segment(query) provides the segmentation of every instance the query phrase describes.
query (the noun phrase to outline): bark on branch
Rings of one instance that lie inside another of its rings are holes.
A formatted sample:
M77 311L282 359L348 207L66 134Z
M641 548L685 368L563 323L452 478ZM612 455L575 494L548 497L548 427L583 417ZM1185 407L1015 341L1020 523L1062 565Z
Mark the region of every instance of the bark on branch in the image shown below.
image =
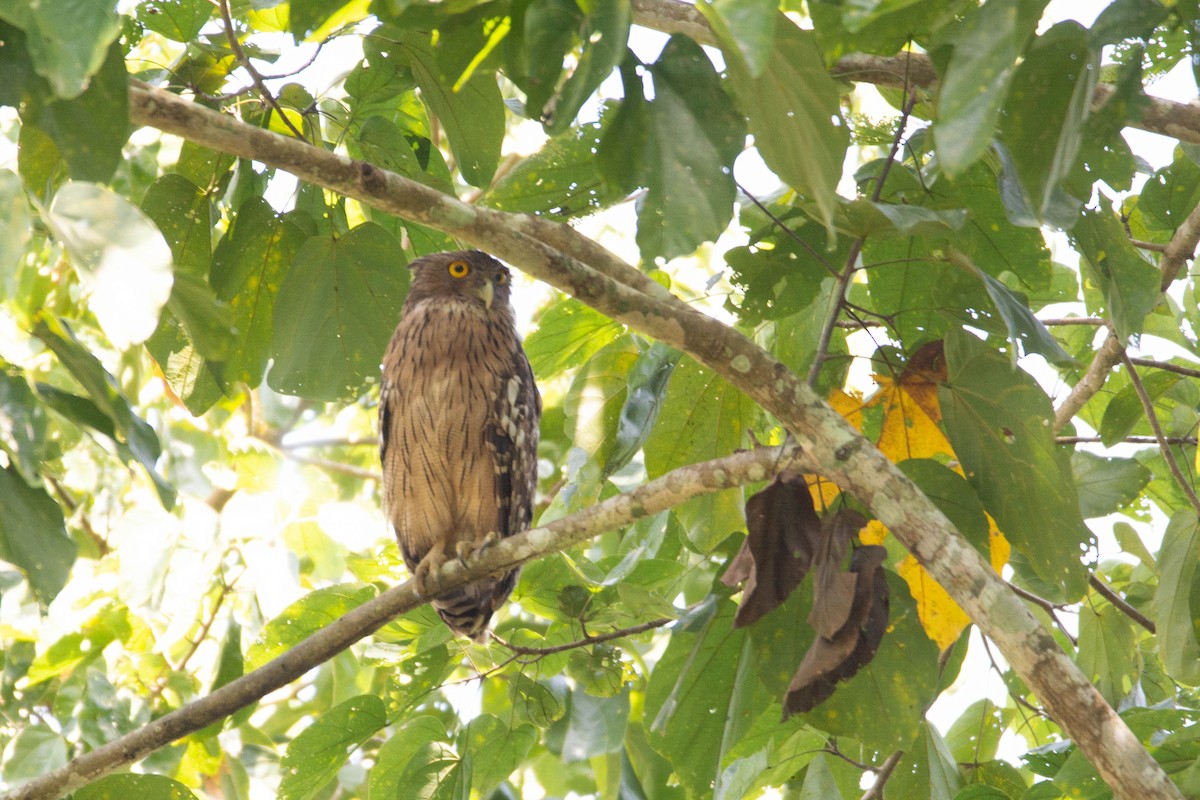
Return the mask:
M77 789L164 746L228 716L293 681L375 631L397 615L428 602L417 594L412 581L406 581L356 608L264 666L220 688L205 697L157 719L138 730L75 758L71 762L4 795L4 800L50 800ZM796 447L787 445L758 449L680 468L627 493L616 496L578 513L500 541L471 557L466 568L455 559L445 564L439 574L442 587L447 590L563 549L606 531L613 530L676 505L694 496L767 479L784 469L811 470L815 465Z
M205 146L287 170L298 177L380 209L435 228L492 253L630 327L684 351L738 387L781 422L818 466L816 470L865 503L995 643L1120 798L1180 798L1179 792L1134 735L1050 635L979 554L958 535L948 520L907 477L788 369L740 333L690 307L646 280L636 269L560 224L469 205L386 170L249 126L163 91L134 85L130 95L130 113L135 124L155 127Z

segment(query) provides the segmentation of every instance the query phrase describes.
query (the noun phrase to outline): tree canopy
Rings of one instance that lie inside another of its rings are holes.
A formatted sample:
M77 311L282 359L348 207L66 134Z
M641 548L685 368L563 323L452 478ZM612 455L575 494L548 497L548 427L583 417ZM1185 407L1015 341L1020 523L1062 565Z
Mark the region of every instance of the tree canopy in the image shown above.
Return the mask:
M1012 800L1200 796L1200 502L1194 490L1200 417L1200 318L1190 264L1200 240L1200 108L1148 96L1147 87L1187 61L1200 73L1200 11L1194 1L1114 0L1088 24L1048 17L1046 0L697 0L230 1L0 0L0 754L0 784L8 798L568 798L638 800L867 797ZM535 527L441 570L446 588L522 563L520 583L484 645L453 638L412 586L379 508L376 426L379 364L408 288L407 262L425 253L480 247L514 265L526 348L544 398ZM1174 159L1156 170L1126 140L1133 128L1169 136ZM954 721L939 727L926 714L955 685ZM981 651L1006 694L984 696Z

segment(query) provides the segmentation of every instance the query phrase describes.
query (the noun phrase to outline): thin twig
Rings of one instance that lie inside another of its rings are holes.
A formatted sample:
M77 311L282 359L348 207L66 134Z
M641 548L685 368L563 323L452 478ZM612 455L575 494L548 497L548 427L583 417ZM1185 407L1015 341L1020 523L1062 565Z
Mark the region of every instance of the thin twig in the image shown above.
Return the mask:
M1096 353L1083 376L1077 382L1056 410L1053 432L1057 433L1064 429L1089 400L1102 388L1112 368L1119 363L1124 352L1123 344L1110 329L1104 343Z
M502 638L493 631L490 636L501 645L518 655L541 656L563 652L640 633L666 625L674 621L674 618L660 618L645 623L596 635L586 634L582 639L564 644L546 647L532 647L517 645L509 642Z
M772 223L778 227L790 238L801 246L829 272L831 276L838 277L838 271L817 249L797 234L793 228L787 224L776 215L762 202L735 179L735 187L752 202Z
M1122 353L1129 375L1130 381L1140 400L1149 423L1168 467L1193 509L1200 515L1200 500L1190 482L1183 473L1166 439L1156 413L1153 402L1139 376L1134 365L1126 354Z
M1167 245L1140 240L1130 237L1129 242L1136 248L1154 252L1164 253L1167 249Z
M1103 438L1099 436L1057 436L1054 443L1059 444L1103 443ZM1120 444L1158 444L1158 440L1151 436L1126 436L1119 441ZM1167 444L1184 445L1194 445L1198 443L1197 437L1166 437Z
M1154 368L1190 377L1200 378L1200 369L1191 368L1166 362L1159 361L1151 359L1130 357L1129 360L1132 364Z
M1073 645L1077 645L1077 639L1066 627L1058 617L1056 612L1063 609L1063 605L1055 604L1041 597L1010 582L1009 584L1014 593L1026 600L1042 608L1051 618L1064 635Z
M255 434L252 438L261 443L273 451L294 462L318 468L330 473L337 474L373 481L379 481L383 478L379 472L338 462L303 455L281 446L269 436Z
M1101 326L1106 324L1106 320L1100 317L1067 317L1063 318L1056 318L1040 319L1041 324L1045 326L1059 326L1086 325L1096 327Z
M821 370L825 362L834 330L842 309L848 286L856 270L858 260L866 237L860 236L850 246L844 268L838 276L829 312L822 329L813 359L807 377L807 382L810 387L815 387ZM882 194L884 183L895 161L903 139L909 117L917 101L917 94L910 90L904 104L890 150L877 177L870 198L872 202L878 202Z
M1089 578L1089 585L1112 605L1132 620L1152 634L1156 633L1156 624L1130 604L1113 589L1106 584L1097 576L1093 574Z
M247 72L262 97L279 116L284 125L299 139L306 140L302 132L295 127L266 85L263 78L252 64L250 59L243 49L237 36L229 6L228 0L218 0L217 4L224 22L226 38L238 62Z
M281 450L288 450L318 448L359 447L369 446L377 447L379 443L378 437L328 437L324 438L305 439L293 442L282 441L276 446Z
M890 755L879 768L875 770L876 774L875 782L863 794L861 800L875 800L883 797L883 789L904 755L903 751L897 750Z
M99 534L93 527L87 514L80 511L79 516L79 524L86 536L93 542L100 556L108 554L111 549L106 539ZM47 481L62 504L73 514L78 510L79 503L75 499L57 479L48 476Z

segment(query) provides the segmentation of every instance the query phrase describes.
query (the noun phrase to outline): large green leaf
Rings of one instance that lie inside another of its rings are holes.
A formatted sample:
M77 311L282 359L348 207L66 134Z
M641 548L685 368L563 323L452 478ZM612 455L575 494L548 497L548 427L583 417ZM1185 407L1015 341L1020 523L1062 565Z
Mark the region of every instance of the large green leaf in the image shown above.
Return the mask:
M544 108L540 110L548 131L552 134L558 134L567 130L585 102L623 59L632 20L631 4L624 0L593 0L584 6L588 12L578 33L583 46L575 68Z
M1134 689L1139 673L1136 636L1130 618L1110 604L1095 598L1089 603L1082 604L1080 610L1077 660L1081 669L1095 684L1107 702L1115 708Z
M969 8L961 22L948 29L953 52L943 72L938 91L938 117L934 134L941 166L950 174L961 173L979 158L988 148L1018 60L1038 23L1047 0L1019 0L1019 2L991 2Z
M380 226L366 222L337 238L313 237L301 247L279 291L275 304L272 352L274 363L267 379L270 386L277 391L317 400L349 399L362 392L375 376L400 313L409 279L400 244Z
M739 56L752 78L758 78L768 66L776 29L779 19L779 4L773 0L754 0L747 2L740 0L703 0L697 6L724 46L735 45Z
M65 765L67 761L67 742L62 736L45 725L35 725L29 724L22 727L6 746L7 759L2 773L7 785L14 786L41 777Z
M165 776L153 774L118 774L106 776L95 782L73 792L72 796L81 800L124 800L134 796L140 800L193 800L197 796L183 784Z
M247 650L245 657L245 671L253 671L285 652L317 631L368 600L376 593L371 587L358 587L351 585L335 585L313 591L293 603L264 626L256 639Z
M137 20L147 28L179 42L188 42L198 34L213 14L214 8L205 0L152 0L137 6Z
M762 73L756 78L741 59L733 43L722 42L737 103L746 116L758 150L768 167L785 182L815 203L820 219L831 233L836 202L836 186L840 179L848 137L847 126L841 121L840 94L836 84L829 75L812 33L798 28L789 19L781 18L777 22L773 48Z
M690 358L683 358L676 367L656 425L643 446L648 477L657 477L677 467L730 454L745 444L745 435L757 417L754 404L740 390ZM743 496L740 489L730 489L691 499L675 509L692 545L701 552L709 552L734 531L744 528Z
M288 800L310 800L334 778L351 753L386 725L387 721L382 700L377 695L360 695L343 702L319 715L315 721L292 740L282 760L283 778L279 787L279 797Z
M169 298L173 281L172 253L162 234L144 212L120 194L96 183L67 182L58 191L49 209L43 211L43 219L62 243L89 294L88 304L111 342L121 349L146 341L158 325L160 311ZM130 291L130 286L137 286L139 291Z
M519 4L514 8L513 31L506 40L507 62L505 73L525 94L525 114L532 119L540 119L545 105L557 89L566 54L571 48L583 15L579 5L572 0L532 0L523 7Z
M1200 639L1193 610L1196 597L1200 595L1200 521L1192 509L1184 509L1175 513L1168 524L1157 559L1161 573L1154 603L1158 651L1164 667L1172 678L1192 686L1200 685Z
M1086 518L1099 517L1119 510L1136 499L1152 477L1151 471L1135 460L1123 458L1106 458L1084 451L1075 451L1071 457L1073 474L1078 489L1082 515Z
M11 465L0 470L0 558L18 567L26 577L39 603L48 604L66 584L70 568L76 557L77 545L66 532L62 511L44 489L31 487Z
M454 783L460 772L458 755L450 744L444 723L436 717L424 715L407 720L391 738L379 749L375 767L371 773L369 785L372 797L396 797L411 796L441 800L466 796L469 785L463 787L464 791L457 794L453 793Z
M161 501L168 509L174 506L175 490L157 471L157 461L162 452L158 437L153 428L136 414L129 401L121 392L115 381L92 352L83 345L59 319L45 314L39 317L33 334L43 341L84 389L93 404L93 409L101 413L101 419L78 418L67 409L60 407L56 409L112 438L123 458L137 459L153 481ZM39 394L46 398L48 393L39 386Z
M654 79L655 98L649 105L650 134L647 143L648 192L639 208L637 240L644 262L651 263L658 257L670 258L691 253L703 242L715 240L724 230L732 216L735 189L731 172L733 161L744 146L745 128L741 118L721 86L716 72L701 47L682 35L673 36L650 71Z
M524 346L535 376L540 381L545 381L566 370L580 366L596 352L621 334L622 326L574 298L562 298L545 309L537 320L537 328L526 340Z
M488 72L476 73L457 89L446 82L438 66L427 35L416 32L405 32L400 41L423 99L444 127L459 170L466 182L476 187L487 188L499 163L505 128L503 99L495 74Z
M237 337L227 359L213 366L224 386L243 382L254 388L260 383L271 351L274 308L277 296L299 244L299 232L279 218L268 204L259 197L242 204L229 229L214 253L210 280L218 298L229 305Z
M619 417L613 446L607 456L605 471L610 474L625 466L641 448L651 432L658 417L671 376L682 352L656 341L646 350L639 354L628 375L626 398Z
M1112 211L1108 203L1102 200L1099 210L1086 209L1078 223L1070 231L1071 240L1083 256L1090 276L1103 292L1105 308L1121 341L1125 342L1142 331L1145 318L1158 303L1161 274L1130 242L1118 218Z
M745 631L732 629L735 605L726 599L716 599L680 620L673 630L666 650L653 671L646 692L644 713L651 745L671 762L679 779L691 795L709 795L720 773L721 754L732 747L770 703L755 675L745 645Z
M101 69L110 46L121 32L121 20L114 5L106 0L44 0L24 6L24 13L9 20L25 31L27 49L37 72L47 79L58 98L74 98L87 88L90 77Z
M624 193L615 191L602 180L597 170L595 152L600 143L603 129L601 123L587 123L552 139L537 152L523 159L494 185L485 198L486 204L505 211L530 213L560 220L586 215L613 204L624 197Z
M1110 447L1118 443L1136 429L1138 425L1143 423L1143 430L1148 428L1145 418L1145 411L1138 389L1131 383L1118 391L1109 401L1104 410L1099 427L1099 431L1103 444ZM1149 371L1141 380L1144 391L1152 402L1165 394L1185 379L1175 373L1167 371Z
M1087 574L1080 560L1092 537L1081 518L1078 498L1069 463L1057 449L1052 433L1053 409L1048 398L1032 377L1011 365L1008 359L968 333L954 330L945 340L948 380L938 391L948 436L971 484L1010 542L1027 557L1039 577L1055 588L1061 599L1077 599L1086 590Z
M506 778L522 763L537 740L536 729L531 725L515 726L488 713L473 718L460 732L458 738L458 748L464 765L468 767L471 778L471 789L483 797L489 797L498 784Z
M32 391L24 376L16 371L0 370L0 447L7 455L10 462L32 486L40 485L41 462L46 458L47 432L47 422L45 410Z
M42 129L53 140L67 167L71 177L77 180L107 182L123 159L122 150L131 130L127 117L129 79L125 69L124 52L119 44L113 42L99 70L89 79L85 91L70 99L53 100L28 115L29 123Z
M1082 143L1095 85L1098 79L1100 54L1091 50L1088 32L1075 21L1061 22L1038 38L1028 49L1014 76L1000 125L1001 133L1015 167L1016 173L1036 219L1053 224L1069 222L1055 216L1057 193L1073 167Z
M1149 178L1138 199L1137 207L1146 225L1153 230L1171 234L1180 226L1200 201L1200 165L1180 149L1176 151L1174 159L1170 165L1158 170Z

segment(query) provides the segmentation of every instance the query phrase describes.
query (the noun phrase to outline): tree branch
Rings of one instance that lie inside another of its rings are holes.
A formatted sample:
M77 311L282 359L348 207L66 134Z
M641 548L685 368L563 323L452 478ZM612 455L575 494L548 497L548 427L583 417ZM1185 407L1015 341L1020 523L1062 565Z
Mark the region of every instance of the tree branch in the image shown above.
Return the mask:
M997 645L1119 797L1179 798L1178 790L1101 695L973 547L960 538L947 518L894 464L782 364L738 332L678 300L656 284L642 292L640 284L650 279L563 224L474 206L377 167L247 125L163 91L133 85L129 96L132 121L188 138L198 144L282 168L305 180L482 247L616 320L687 353L739 388L788 428L817 471L865 504Z
M1124 352L1122 344L1110 328L1104 343L1096 353L1083 376L1074 385L1068 395L1055 411L1053 430L1056 434L1065 428L1082 408L1103 386L1112 369L1119 363Z
M1152 400L1128 356L1122 353L1131 383L1140 401L1153 433L1159 445L1161 453L1173 477L1196 513L1200 515L1200 499L1191 483L1183 473L1167 441L1156 413Z
M65 765L4 795L4 800L46 800L74 790L110 772L138 760L165 745L228 716L289 683L386 624L391 619L428 601L418 595L411 579L388 590L326 626L273 661L194 702L153 721L138 730L81 755ZM812 470L816 465L794 446L784 445L739 452L727 457L679 468L638 488L551 523L499 541L469 558L466 566L453 559L446 563L436 577L445 591L560 550L671 507L691 497L766 479L785 469Z
M1099 594L1105 598L1108 602L1150 633L1156 633L1156 624L1135 608L1126 600L1119 595L1116 591L1103 582L1100 578L1093 574L1089 578L1089 585Z
M491 632L491 637L497 642L517 655L536 656L542 656L554 654L633 635L664 626L674 621L674 618L661 618L630 627L617 629L600 634L585 634L582 639L554 646L540 647L521 646L509 642L499 636L495 632Z
M249 57L242 47L237 35L230 11L229 0L216 0L224 25L226 38L237 61L246 71L263 99L278 115L281 121L297 138L304 139L303 135L289 119L265 83L264 79L253 65Z

